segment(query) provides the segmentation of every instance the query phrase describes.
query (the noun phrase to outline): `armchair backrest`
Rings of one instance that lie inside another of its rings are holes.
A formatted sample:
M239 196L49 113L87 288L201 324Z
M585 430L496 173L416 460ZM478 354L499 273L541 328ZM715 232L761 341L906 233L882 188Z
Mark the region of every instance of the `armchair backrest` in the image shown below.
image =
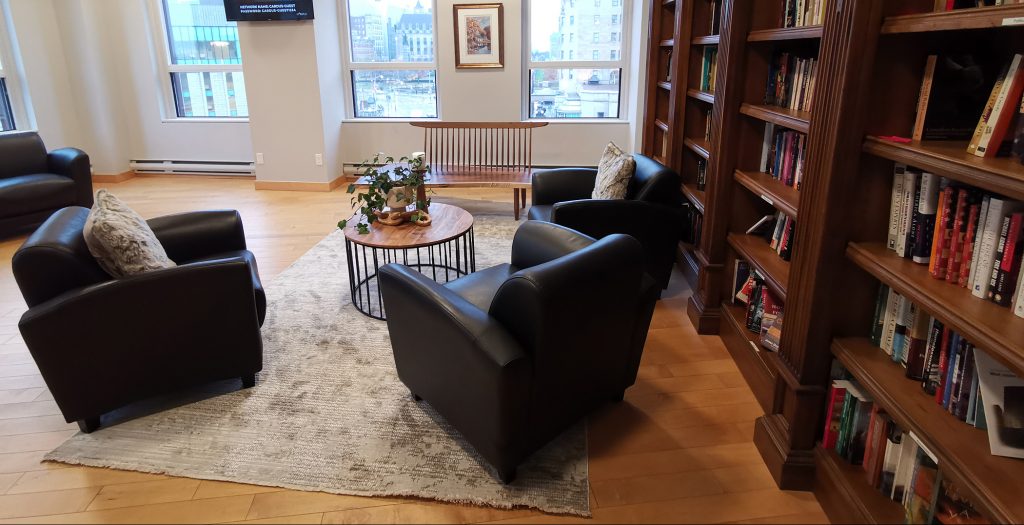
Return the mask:
M89 252L82 233L90 209L80 207L67 207L55 213L35 231L15 253L12 263L14 275L24 298L30 308L63 293L86 286L110 280L110 275L103 271Z
M518 271L499 288L490 306L490 315L505 327L532 358L534 382L530 402L530 423L540 435L550 435L596 406L611 399L617 389L621 394L623 372L628 364L631 333L635 326L636 309L645 257L639 242L629 236L615 234L552 261Z
M47 151L43 142L36 132L23 132L0 135L0 179L29 174L44 173L48 172L47 161Z
M636 165L636 170L630 182L627 192L627 199L653 202L675 207L679 206L682 201L681 178L676 172L657 161L649 157L639 154L633 154Z

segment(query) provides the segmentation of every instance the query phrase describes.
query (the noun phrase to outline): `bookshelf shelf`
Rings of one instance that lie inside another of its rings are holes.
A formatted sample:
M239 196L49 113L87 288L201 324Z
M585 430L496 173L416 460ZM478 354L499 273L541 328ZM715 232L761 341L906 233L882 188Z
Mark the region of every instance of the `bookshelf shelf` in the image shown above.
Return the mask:
M881 33L887 34L978 29L1017 26L1024 25L1024 21L1014 20L1024 16L1024 5L1005 5L999 6L965 9L943 12L930 12L917 14L887 17L883 22Z
M967 425L948 413L921 389L919 382L906 378L902 367L896 364L878 348L863 338L835 339L831 351L880 405L901 427L913 431L938 458L940 468L954 479L983 513L996 522L1019 523L1024 519L1024 498L1021 498L1019 481L1024 475L1024 461L991 455L986 431Z
M710 155L709 150L710 147L706 140L700 139L685 138L684 141L685 146L704 159L708 159Z
M765 282L774 293L784 302L786 301L786 291L789 280L790 263L782 259L770 246L764 239L753 235L729 234L727 241L737 253L741 257L746 260L765 277Z
M788 28L776 28L750 31L747 38L747 42L764 42L807 39L820 39L823 33L823 27L819 25Z
M707 35L705 36L699 36L692 39L692 44L697 45L718 45L720 41L720 35Z
M724 320L722 324L721 336L726 347L744 376L759 402L766 411L770 409L774 392L775 374L772 368L765 360L764 356L770 352L761 348L758 337L747 329L745 319L746 313L744 308L732 304L727 301L721 304L722 316Z
M659 119L655 119L655 126L665 132L669 132L669 125Z
M798 214L799 191L776 180L766 173L736 170L735 177L737 182L785 214L796 219Z
M901 505L888 499L866 482L864 469L851 465L839 457L833 450L826 449L819 445L814 451L817 468L817 478L816 482L819 486L828 485L830 490L824 490L820 492L835 500L828 503L832 506L845 509L843 522L885 524L904 523L904 510Z
M674 47L675 44L674 39L666 39L659 42L659 46L665 48L669 48Z
M687 96L694 99L711 104L714 104L715 100L715 95L712 93L695 89L689 89L687 92Z
M745 103L740 106L740 113L755 118L794 130L803 133L808 133L811 116L811 112L803 111L793 110L776 106L749 104Z
M922 141L907 143L900 143L869 136L864 142L863 151L880 157L914 166L967 184L983 188L1015 199L1024 200L1024 165L1011 157L989 158L981 158L967 153L967 143L960 141Z
M703 190L699 190L696 184L684 184L682 190L684 195L696 208L699 213L704 214L705 212L705 203L706 195Z
M1017 371L1024 371L1024 353L1021 349L1021 343L1024 339L1024 319L1015 316L1012 310L973 296L969 290L932 278L928 272L926 265L920 265L899 256L880 243L850 243L847 249L847 256L857 265L915 303L947 325L961 333L967 339Z
M672 90L672 84L669 82L658 82L657 86L662 89L671 92Z

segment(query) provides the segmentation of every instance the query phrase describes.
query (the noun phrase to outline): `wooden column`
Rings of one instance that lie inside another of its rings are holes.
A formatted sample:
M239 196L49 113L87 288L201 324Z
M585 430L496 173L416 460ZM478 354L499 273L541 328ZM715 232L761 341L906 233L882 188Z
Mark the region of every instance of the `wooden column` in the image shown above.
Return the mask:
M822 409L831 363L830 344L837 327L851 324L837 307L842 301L847 264L844 256L847 221L856 220L856 204L847 201L858 178L858 165L864 136L865 108L870 108L869 85L882 17L882 0L830 0L827 4L825 27L820 47L813 116L809 131L805 181L802 183L794 255L791 268L780 352L769 357L778 374L773 412L758 419L755 429L755 443L780 487L788 489L808 489L812 486L814 464L813 449L823 421Z

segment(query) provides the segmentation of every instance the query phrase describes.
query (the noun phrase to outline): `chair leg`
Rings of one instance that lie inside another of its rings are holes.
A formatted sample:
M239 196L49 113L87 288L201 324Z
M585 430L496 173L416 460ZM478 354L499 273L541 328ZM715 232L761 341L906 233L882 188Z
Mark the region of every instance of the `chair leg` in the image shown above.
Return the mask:
M253 388L256 384L256 374L248 374L241 377L242 385L243 388Z
M100 427L100 417L96 416L98 417L86 418L77 421L78 426L83 433L91 433L96 430Z

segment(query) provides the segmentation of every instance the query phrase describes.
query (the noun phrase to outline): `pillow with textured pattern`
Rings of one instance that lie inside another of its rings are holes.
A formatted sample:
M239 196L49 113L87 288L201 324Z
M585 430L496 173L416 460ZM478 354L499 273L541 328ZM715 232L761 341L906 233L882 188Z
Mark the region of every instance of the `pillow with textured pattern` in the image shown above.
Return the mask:
M598 172L592 194L592 199L624 199L627 193L628 185L634 173L636 164L632 156L623 152L619 147L610 142L604 152L598 167Z
M143 218L106 190L101 189L96 193L95 202L87 218L83 233L88 249L102 268L114 277L123 277L153 270L175 267L176 265L167 255L164 248Z

